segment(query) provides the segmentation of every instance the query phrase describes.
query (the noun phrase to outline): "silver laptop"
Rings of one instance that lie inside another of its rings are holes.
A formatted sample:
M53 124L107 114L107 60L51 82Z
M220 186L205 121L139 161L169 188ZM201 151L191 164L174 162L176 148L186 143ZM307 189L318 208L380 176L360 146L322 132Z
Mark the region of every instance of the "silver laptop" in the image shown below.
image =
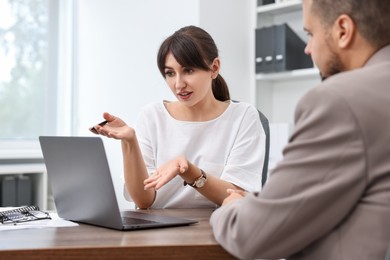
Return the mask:
M157 215L136 211L127 211L121 212L119 208L109 167L103 143L101 137L78 137L40 136L39 139L47 171L49 183L51 187L58 215L62 218L73 221L121 230L130 230L187 225L198 222L193 220L170 216Z

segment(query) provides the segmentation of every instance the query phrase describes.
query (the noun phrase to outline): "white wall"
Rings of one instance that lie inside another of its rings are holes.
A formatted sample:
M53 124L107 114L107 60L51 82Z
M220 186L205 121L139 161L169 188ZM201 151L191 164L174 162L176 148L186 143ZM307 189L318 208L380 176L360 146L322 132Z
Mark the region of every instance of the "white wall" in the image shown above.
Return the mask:
M200 26L208 31L213 37L218 47L221 60L221 74L227 82L230 90L231 98L237 100L248 102L254 104L255 102L253 90L255 82L254 51L254 33L256 22L256 0L200 0Z
M222 65L222 74L229 84L232 98L253 103L251 91L254 83L254 70L252 62L254 44L253 37L255 0L164 0L83 0L75 2L78 10L77 23L77 69L76 73L77 99L75 115L78 128L76 135L92 135L87 131L88 127L102 120L101 115L105 110L122 118L129 124L133 124L141 107L149 102L165 99L174 99L158 70L156 63L156 55L160 44L168 36L181 27L191 24L201 26L211 34L219 47ZM121 179L122 173L122 160L120 146L118 141L104 139L119 201L120 208L127 208L131 205L123 200Z

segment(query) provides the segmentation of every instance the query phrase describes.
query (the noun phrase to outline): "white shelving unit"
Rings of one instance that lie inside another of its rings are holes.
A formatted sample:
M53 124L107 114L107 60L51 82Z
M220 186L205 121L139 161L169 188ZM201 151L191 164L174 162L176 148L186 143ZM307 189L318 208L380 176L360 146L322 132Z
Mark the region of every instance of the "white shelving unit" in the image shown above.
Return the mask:
M318 69L314 68L306 68L308 69L303 69L290 71L274 73L260 73L256 74L256 80L261 81L277 82L278 81L292 81L300 79L318 78L319 73Z
M277 14L286 13L294 11L301 10L302 0L292 0L283 2L280 3L270 4L259 6L257 8L257 14L262 14L273 15Z
M7 176L13 176L17 178L20 176L27 177L31 180L32 190L31 198L32 204L40 207L41 209L46 210L49 208L48 201L48 179L46 171L46 167L43 161L43 157L38 142L36 141L16 142L9 142L3 141L1 144L3 149L0 149L0 178L2 179Z
M46 210L47 208L48 195L48 191L47 186L48 188L47 179L46 168L44 163L27 163L25 164L20 163L16 164L0 164L0 177L5 176L16 176L21 175L28 176L32 182L32 204L40 207L41 209Z
M309 68L305 69L273 73L258 73L255 77L256 82L254 91L255 95L256 105L268 118L270 122L271 139L270 148L269 169L272 169L282 157L282 150L287 142L293 128L294 116L295 109L298 102L305 93L312 87L316 85L320 82L319 72L317 68ZM256 7L256 24L257 28L265 27L287 23L302 39L306 39L306 34L303 29L302 12L302 0L286 0L283 2Z
M272 73L260 73L256 74L255 94L257 107L266 114L271 123L282 123L293 124L293 115L297 102L308 89L316 85L320 82L319 70L315 68L304 69L291 71ZM302 0L287 0L279 3L256 6L257 20L257 28L286 23L303 39L307 37L303 29L302 14Z

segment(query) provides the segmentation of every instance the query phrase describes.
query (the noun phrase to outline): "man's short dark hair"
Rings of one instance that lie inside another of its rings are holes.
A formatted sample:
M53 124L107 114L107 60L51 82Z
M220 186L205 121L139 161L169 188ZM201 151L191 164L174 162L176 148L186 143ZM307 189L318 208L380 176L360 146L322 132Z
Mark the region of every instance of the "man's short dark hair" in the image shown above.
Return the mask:
M334 22L341 14L345 14L352 18L356 25L358 31L362 36L364 38L375 47L380 48L386 45L390 44L390 0L312 0L312 7L311 11L319 16L323 25L326 27L331 26Z

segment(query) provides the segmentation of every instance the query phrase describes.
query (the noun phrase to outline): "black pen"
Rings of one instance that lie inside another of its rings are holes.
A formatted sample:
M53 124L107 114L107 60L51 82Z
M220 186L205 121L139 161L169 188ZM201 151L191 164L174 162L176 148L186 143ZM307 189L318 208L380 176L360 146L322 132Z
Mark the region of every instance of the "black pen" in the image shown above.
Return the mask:
M94 126L88 129L90 130L90 131L96 134L98 134L98 133ZM106 120L98 124L99 126L103 126L107 124L109 122Z

